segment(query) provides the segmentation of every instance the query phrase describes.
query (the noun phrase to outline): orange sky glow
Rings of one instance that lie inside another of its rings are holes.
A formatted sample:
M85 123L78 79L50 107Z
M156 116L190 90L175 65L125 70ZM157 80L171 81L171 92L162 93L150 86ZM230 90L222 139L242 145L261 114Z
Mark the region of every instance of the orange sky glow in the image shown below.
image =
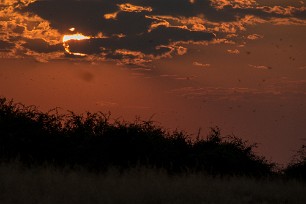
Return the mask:
M210 126L219 126L225 136L233 134L250 142L259 143L258 154L266 156L270 160L283 164L287 163L298 148L305 143L306 128L306 0L300 0L160 0L125 0L48 0L44 1L30 0L0 0L0 95L28 105L37 105L42 111L47 111L55 107L80 113L87 111L111 112L113 117L131 121L140 116L143 120L151 119L169 131L177 129L188 132L193 138L201 128L201 136L205 138Z

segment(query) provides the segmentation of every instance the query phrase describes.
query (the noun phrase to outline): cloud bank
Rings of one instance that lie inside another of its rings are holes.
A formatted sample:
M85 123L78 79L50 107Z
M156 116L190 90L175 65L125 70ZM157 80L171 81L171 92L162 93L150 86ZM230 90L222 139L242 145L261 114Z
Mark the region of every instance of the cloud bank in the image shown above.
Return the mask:
M232 36L239 37L239 32L245 32L247 26L268 23L279 25L306 25L306 10L303 1L291 1L293 4L266 5L264 1L248 0L133 0L126 1L120 0L109 1L105 0L24 0L20 1L14 0L5 0L0 2L0 57L32 57L41 62L57 59L81 58L85 60L113 60L123 64L130 64L143 66L155 60L176 55L183 55L187 53L189 44L203 44L233 41ZM63 43L63 36L81 34L88 37L83 39L72 39ZM264 37L259 35L255 34L247 36L251 41Z

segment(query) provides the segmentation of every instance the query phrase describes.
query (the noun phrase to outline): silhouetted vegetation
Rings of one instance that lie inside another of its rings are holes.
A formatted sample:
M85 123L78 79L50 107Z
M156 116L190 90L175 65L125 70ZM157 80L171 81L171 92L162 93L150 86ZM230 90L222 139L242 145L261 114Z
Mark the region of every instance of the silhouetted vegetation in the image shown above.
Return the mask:
M306 147L304 144L301 148L294 157L294 158L292 161L284 171L284 172L287 177L292 177L298 179L302 179L306 181Z
M83 167L92 171L106 170L111 167L115 167L121 170L137 167L164 169L169 173L202 172L214 175L242 175L261 176L273 174L273 169L275 165L264 158L256 155L253 151L256 145L248 145L245 141L233 136L222 137L219 128L212 128L206 139L198 138L193 142L186 133L176 131L169 133L157 126L151 121L142 121L138 120L132 123L121 121L110 122L110 114L96 113L87 113L83 115L78 115L72 112L66 115L59 115L55 109L47 113L39 112L36 107L13 103L5 98L0 98L0 157L2 161L18 160L26 165L50 164L57 166ZM303 162L288 167L286 174L296 174L295 170L302 173L298 175L305 175L305 157Z

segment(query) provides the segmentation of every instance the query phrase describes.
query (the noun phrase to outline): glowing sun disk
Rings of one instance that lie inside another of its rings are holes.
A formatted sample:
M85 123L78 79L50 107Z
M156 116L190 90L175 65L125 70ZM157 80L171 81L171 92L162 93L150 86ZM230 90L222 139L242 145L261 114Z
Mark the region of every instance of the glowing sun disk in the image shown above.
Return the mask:
M86 54L80 53L71 52L69 46L68 41L73 40L83 40L90 39L90 37L88 36L84 36L83 34L77 33L78 34L68 35L64 35L63 38L63 45L66 53L77 56L86 56Z
M89 36L85 36L79 33L71 35L64 35L63 37L63 41L64 43L70 40L81 40L90 39L90 38Z

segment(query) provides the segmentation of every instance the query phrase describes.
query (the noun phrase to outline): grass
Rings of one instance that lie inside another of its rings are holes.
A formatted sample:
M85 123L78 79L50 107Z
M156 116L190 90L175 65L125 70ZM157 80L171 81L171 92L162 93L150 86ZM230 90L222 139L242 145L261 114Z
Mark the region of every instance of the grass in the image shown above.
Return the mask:
M79 169L62 169L45 166L25 168L15 163L0 164L0 204L17 204L22 203L43 204L66 203L64 204L99 203L107 204L116 203L132 203L136 204L153 203L189 203L235 203L233 204L245 203L306 203L306 183L291 179L287 180L275 178L254 179L256 178L234 176L230 177L214 177L203 174L194 174L174 175L170 176L161 170L137 168L121 173L115 169L111 169L105 173L95 174Z

